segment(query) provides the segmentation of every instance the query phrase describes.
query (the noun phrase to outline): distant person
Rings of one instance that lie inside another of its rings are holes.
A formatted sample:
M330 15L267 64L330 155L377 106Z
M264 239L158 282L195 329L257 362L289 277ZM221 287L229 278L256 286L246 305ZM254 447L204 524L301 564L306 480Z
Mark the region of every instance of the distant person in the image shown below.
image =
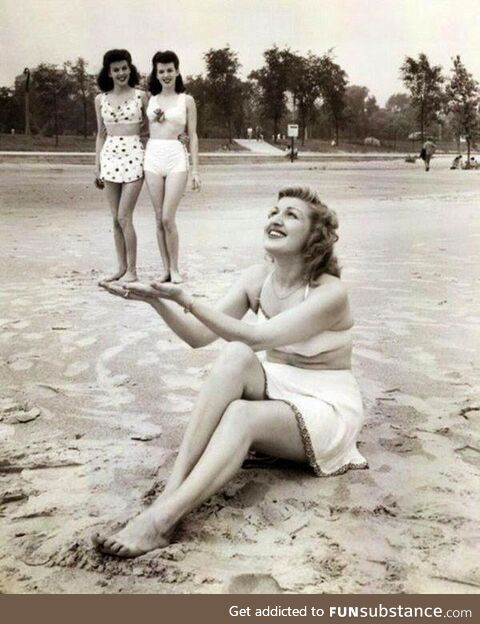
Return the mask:
M257 141L263 140L262 128L260 126L256 126L255 131L255 136Z
M462 155L457 155L453 160L450 168L451 170L460 169L462 166Z
M478 167L478 164L475 158L475 157L472 156L470 159L469 163L469 167L475 169Z
M12 136L14 136L16 131L15 132L15 128L11 128L11 132L10 130Z
M147 97L144 91L135 88L139 81L139 76L129 52L123 49L114 49L106 52L103 58L103 66L96 80L102 93L96 96L95 105L97 124L95 171L95 183L98 189L105 188L113 220L114 239L118 265L117 271L101 279L100 283L120 280L130 282L137 281L136 263L137 249L137 240L133 222L133 213L143 182L144 149L140 137L140 132L145 119Z
M247 137L250 141L253 137L253 129L252 127L248 127L247 130Z
M146 183L156 215L156 230L158 246L163 263L163 272L157 281L178 283L182 281L178 265L179 241L176 223L176 212L187 185L189 172L189 158L187 150L182 139L184 132L188 132L192 162L192 190L200 190L201 183L198 168L198 159L197 115L195 102L192 96L185 93L185 87L180 73L178 56L172 51L156 52L152 59L152 68L149 80L149 88L151 95L147 109L150 137L146 147L144 168Z
M436 146L431 137L428 137L424 144L423 144L420 156L424 161L425 167L425 171L429 171L430 167L430 162L436 150Z

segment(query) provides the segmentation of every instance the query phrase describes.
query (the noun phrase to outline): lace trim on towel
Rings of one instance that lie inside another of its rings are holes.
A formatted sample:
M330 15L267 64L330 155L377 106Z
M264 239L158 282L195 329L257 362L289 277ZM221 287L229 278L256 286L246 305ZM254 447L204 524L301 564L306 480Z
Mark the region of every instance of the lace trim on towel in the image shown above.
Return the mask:
M297 406L293 403L285 399L272 399L268 393L268 381L266 371L262 365L265 382L264 389L264 393L267 399L281 401L290 407L294 413L308 462L312 468L316 477L328 477L341 475L351 469L367 469L369 464L365 461L359 464L356 464L351 462L344 465L332 473L325 473L320 467L317 462L310 436L303 417Z

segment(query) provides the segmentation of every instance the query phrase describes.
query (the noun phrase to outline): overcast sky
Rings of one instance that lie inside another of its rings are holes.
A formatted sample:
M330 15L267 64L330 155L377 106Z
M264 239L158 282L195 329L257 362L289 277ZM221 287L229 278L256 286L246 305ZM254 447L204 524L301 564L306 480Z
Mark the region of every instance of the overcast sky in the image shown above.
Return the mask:
M310 50L319 55L334 47L336 60L347 71L350 83L367 86L381 105L393 93L403 90L398 70L405 56L426 52L431 62L450 69L452 55L460 54L468 69L480 80L480 0L172 0L168 2L160 0L0 0L0 86L9 86L25 66L34 66L41 62L56 63L83 57L88 61L90 71L97 72L104 52L109 48L122 47L129 49L138 68L145 72L149 71L151 55L159 49L172 49L178 53L184 75L204 72L203 54L211 47L222 47L228 43L238 53L243 77L262 64L262 51L274 44L304 53Z

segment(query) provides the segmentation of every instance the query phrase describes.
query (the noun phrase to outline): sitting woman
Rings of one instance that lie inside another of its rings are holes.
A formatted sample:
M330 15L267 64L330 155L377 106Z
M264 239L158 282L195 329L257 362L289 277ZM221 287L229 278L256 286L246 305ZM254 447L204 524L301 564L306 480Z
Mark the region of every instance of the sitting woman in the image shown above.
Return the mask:
M357 450L356 441L364 419L360 392L351 371L352 318L346 289L339 278L340 272L334 252L338 224L336 216L308 187L294 187L281 190L267 220L264 231L264 246L273 263L250 267L215 309L197 300L178 285L155 282L149 286L138 284L103 284L104 288L117 296L149 303L177 335L194 348L206 345L220 337L229 342L216 361L199 395L172 471L164 490L154 503L113 536L94 535L94 542L101 551L122 557L133 557L168 544L176 524L187 514L223 487L238 472L250 450L310 465L315 475L323 477L341 474L351 468L367 468L367 463ZM253 324L242 320L248 309L256 312L259 323ZM261 360L255 353L259 351L267 352Z

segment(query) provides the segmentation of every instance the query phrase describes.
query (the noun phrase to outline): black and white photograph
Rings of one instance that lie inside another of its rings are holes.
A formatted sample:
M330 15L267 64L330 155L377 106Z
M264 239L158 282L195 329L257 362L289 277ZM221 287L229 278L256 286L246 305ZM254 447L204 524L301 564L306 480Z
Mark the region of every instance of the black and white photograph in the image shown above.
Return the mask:
M0 594L479 594L480 350L480 13L478 0L179 0L169 3L147 0L0 0L0 291Z

